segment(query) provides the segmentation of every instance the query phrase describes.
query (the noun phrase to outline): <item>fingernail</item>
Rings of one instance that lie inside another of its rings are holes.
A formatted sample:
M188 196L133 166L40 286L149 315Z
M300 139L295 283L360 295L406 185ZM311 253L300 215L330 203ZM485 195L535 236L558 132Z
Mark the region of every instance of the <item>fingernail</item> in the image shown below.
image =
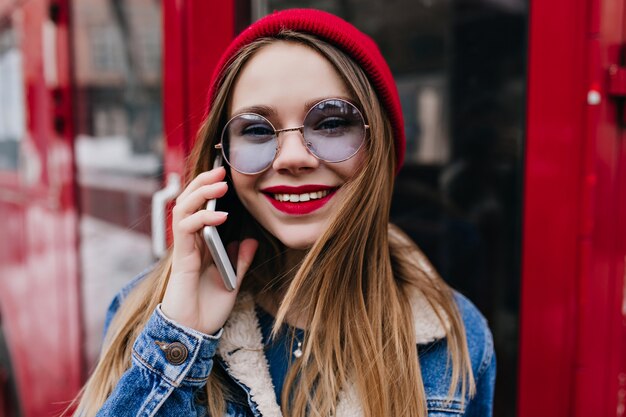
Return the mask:
M227 217L229 213L224 211L217 211L214 213L222 215L223 217Z

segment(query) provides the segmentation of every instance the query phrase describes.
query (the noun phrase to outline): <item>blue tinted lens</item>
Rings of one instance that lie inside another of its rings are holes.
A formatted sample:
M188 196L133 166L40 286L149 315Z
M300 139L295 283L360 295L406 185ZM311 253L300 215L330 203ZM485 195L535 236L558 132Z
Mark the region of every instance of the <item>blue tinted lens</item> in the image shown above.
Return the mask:
M338 99L329 99L316 104L308 113L304 121L304 127L303 131L305 140L310 151L319 158L328 162L339 162L350 158L358 151L364 142L365 136L365 123L361 112L353 105L346 101Z
M260 172L267 168L273 160L276 152L277 142L274 128L268 120L261 116L256 114L241 114L230 120L224 128L222 135L222 145L225 158L230 166L241 173L252 174Z

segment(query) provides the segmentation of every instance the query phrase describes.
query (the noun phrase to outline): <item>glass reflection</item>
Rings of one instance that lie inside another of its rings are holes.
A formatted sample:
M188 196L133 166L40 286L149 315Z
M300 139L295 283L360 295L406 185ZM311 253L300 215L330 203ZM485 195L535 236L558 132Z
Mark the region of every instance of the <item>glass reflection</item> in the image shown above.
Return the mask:
M0 170L17 170L19 158L19 147L26 130L23 74L22 63L22 56L18 40L18 32L12 27L10 19L8 23L0 21Z
M73 32L76 132L75 146L81 215L80 228L80 240L86 340L89 364L93 362L100 348L105 309L113 296L125 283L151 263L150 218L151 195L160 187L163 136L161 113L161 2L150 0L124 2L109 0L73 1Z

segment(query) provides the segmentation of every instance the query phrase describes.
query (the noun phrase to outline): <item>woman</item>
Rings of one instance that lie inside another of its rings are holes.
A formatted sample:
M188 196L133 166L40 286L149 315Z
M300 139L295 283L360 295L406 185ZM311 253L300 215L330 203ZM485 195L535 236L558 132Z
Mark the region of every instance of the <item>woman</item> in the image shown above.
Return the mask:
M236 38L226 51L214 75L209 96L209 110L191 157L188 184L176 201L172 223L174 244L167 258L125 288L111 305L102 357L80 397L77 415L122 416L226 416L426 416L445 415L490 416L496 365L491 336L484 319L471 303L448 287L417 248L405 235L388 223L393 179L402 162L404 150L403 124L397 91L389 69L372 40L345 21L324 12L303 9L279 12L258 21ZM203 227L222 225L221 238L229 243L238 278L236 291L228 291L201 237ZM209 199L219 199L220 212L204 209ZM213 160L222 153L227 166L211 169Z

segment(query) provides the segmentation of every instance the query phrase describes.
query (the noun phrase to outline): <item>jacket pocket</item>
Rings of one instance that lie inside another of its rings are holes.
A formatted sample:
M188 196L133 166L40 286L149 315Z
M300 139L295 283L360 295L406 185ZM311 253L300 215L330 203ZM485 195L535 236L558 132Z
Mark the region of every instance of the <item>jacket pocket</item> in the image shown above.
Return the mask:
M465 411L465 406L460 400L444 398L428 398L427 401L428 417L443 417L462 416Z

